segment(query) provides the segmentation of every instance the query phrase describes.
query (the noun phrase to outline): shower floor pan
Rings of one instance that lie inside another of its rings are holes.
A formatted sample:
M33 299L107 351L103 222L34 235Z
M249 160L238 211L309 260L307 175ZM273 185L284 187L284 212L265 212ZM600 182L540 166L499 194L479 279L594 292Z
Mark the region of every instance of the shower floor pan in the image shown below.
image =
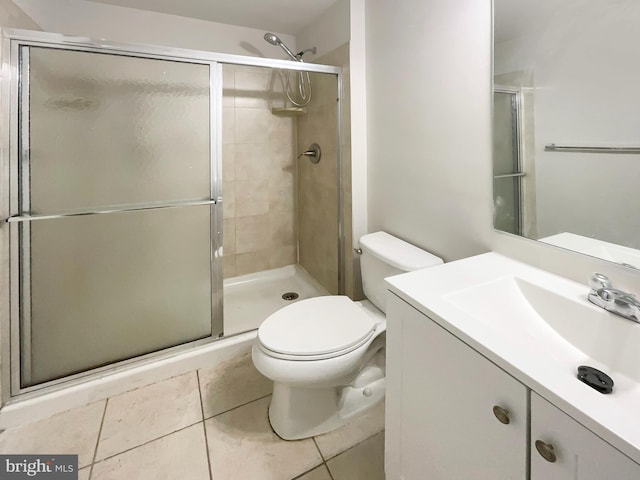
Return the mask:
M282 268L229 278L224 281L224 335L226 336L257 329L268 316L285 306L300 300L329 294L329 292L307 273L304 269L297 265L290 265ZM286 300L282 298L283 294L293 292L298 294L297 300Z

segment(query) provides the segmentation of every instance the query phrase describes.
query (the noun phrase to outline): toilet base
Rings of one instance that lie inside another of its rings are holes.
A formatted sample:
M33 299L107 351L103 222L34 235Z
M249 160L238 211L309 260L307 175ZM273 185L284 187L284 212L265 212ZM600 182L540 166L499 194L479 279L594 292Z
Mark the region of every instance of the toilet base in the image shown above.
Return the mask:
M273 394L269 408L269 417L273 430L282 438L286 440L295 440L310 437L331 431L343 425L353 417L372 407L384 398L385 390L384 368L374 363L364 368L350 385L339 387L313 388L304 388L276 382L274 385Z

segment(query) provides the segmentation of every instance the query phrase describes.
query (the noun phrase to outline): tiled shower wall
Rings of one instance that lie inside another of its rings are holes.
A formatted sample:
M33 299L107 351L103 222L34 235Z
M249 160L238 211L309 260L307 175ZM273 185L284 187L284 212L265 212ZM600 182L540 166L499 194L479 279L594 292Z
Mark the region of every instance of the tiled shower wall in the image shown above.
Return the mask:
M297 263L297 251L295 203L295 146L296 131L295 118L278 116L271 114L270 100L274 79L270 69L255 67L223 65L223 132L222 136L224 237L224 278L276 268Z
M352 249L350 103L349 78L349 43L317 59L316 63L343 67L342 99L338 104L336 75L312 73L313 97L305 115L294 117L282 117L271 114L271 98L274 106L281 106L279 82L268 69L225 65L223 71L224 92L223 127L224 261L225 277L261 271L299 262L310 274L332 293L338 293L338 174L342 175L343 195L345 274L345 293L355 299L362 298L357 262ZM322 147L322 161L316 165L305 159L296 160L297 153L303 151L314 141ZM336 113L339 104L342 110L341 141L338 145ZM337 171L337 150L341 152L342 172Z
M361 298L360 289L354 280L354 260L352 248L351 185L350 101L349 80L349 45L345 44L317 59L316 63L339 66L343 68L342 98L340 103L337 102L337 81L334 75L312 74L313 98L306 115L298 118L298 148L302 150L315 141L322 147L322 159L317 165L304 160L298 164L298 197L299 261L302 266L333 294L338 293L338 174L342 175L343 189L343 200L345 271L345 293L355 299ZM342 108L341 143L338 145L336 114L337 107ZM341 154L342 172L337 171L337 158L338 148Z

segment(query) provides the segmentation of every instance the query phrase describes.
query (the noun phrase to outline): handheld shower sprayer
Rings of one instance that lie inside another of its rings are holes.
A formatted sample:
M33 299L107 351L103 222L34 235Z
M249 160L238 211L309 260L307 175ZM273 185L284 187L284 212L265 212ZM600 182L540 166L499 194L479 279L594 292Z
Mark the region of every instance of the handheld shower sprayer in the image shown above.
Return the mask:
M299 71L294 73L290 72L280 72L280 76L283 86L284 91L289 102L296 107L303 107L309 104L311 100L311 80L308 72L303 71ZM296 56L281 40L278 36L268 31L264 36L265 41L272 45L281 47L292 60L298 62L303 62L302 57L305 53L310 52L315 54L317 50L316 47L300 51ZM292 85L291 75L297 76L297 85Z
M272 33L268 32L264 35L265 41L275 46L279 46L291 57L293 61L301 61L301 59L292 52L281 40L278 36Z

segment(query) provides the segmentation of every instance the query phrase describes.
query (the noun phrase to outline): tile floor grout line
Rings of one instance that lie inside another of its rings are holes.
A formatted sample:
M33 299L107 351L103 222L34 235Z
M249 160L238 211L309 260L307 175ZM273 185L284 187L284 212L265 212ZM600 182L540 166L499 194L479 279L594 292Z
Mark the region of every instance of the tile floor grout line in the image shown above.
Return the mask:
M204 420L205 421L230 412L237 409L248 405L252 403L257 401L262 400L272 395L272 393L270 393L265 395L234 407L219 413L217 413L208 417L204 418ZM203 417L204 417L204 413L203 412Z
M325 462L327 462L348 451L356 447L369 440L385 431L384 427L383 429L358 442L354 444L334 455L326 459Z
M204 411L204 405L202 392L202 388L199 375L199 370L196 369L195 371L198 388L199 401L201 408L201 419L204 423L205 418Z
M321 465L324 465L326 470L328 473L331 480L334 480L333 475L331 471L322 451L319 446L315 436L311 437L323 461Z
M313 437L311 437L315 446L319 453L321 458L322 458L323 463L326 463L326 460L316 440L315 436Z
M105 399L105 404L99 429L94 450L94 453L91 462L89 466L89 480L90 480L93 472L93 466L95 462L100 441L100 439L105 420L106 414L109 398Z
M202 419L202 424L205 443L205 452L207 460L208 467L209 473L209 479L213 480L212 468L209 448L205 422L204 417L204 402L202 392L202 388L199 375L199 370L196 370L196 374L201 407Z
M331 480L335 480L327 462L325 460L324 464L326 469L329 474L329 476Z
M106 457L94 462L94 464L101 463L105 461L113 458L122 454L127 453L139 447L147 445L151 443L187 429L204 422L200 420L196 422L188 425L187 425L176 430L162 435L158 437L152 439L145 442L122 451Z
M310 468L310 469L303 472L297 475L290 480L297 480L324 465L327 469L328 471L328 466L326 466L326 464L323 460L323 462Z

